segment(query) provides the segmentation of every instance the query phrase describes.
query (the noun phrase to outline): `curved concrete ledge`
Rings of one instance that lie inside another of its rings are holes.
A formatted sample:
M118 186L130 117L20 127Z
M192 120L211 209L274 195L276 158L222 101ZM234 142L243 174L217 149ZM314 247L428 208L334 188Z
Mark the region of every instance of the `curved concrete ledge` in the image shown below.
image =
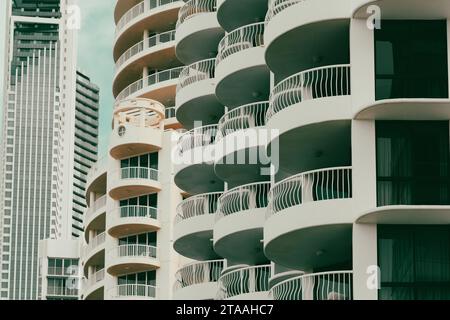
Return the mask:
M265 215L268 208L256 208L228 215L221 218L214 224L214 250L221 256L228 260L251 265L261 264L268 261L264 255L262 241L263 239L263 228L265 221ZM235 249L239 247L239 251Z
M207 214L203 215L197 216L183 220L175 224L174 229L174 250L186 257L197 260L211 260L219 258L213 249L213 244L212 240L213 236L214 214Z
M213 300L217 293L217 282L211 282L205 283L196 284L179 289L174 292L173 297L174 300Z
M107 224L107 228L108 232L112 237L119 238L123 236L134 234L138 234L146 232L153 232L158 230L162 227L160 223L157 219L153 219L148 217L121 217L116 213L115 217L108 218Z
M270 73L264 58L264 47L254 47L237 52L228 56L217 64L216 69L216 95L221 102L231 108L235 107L256 101L263 101L268 99L270 86Z
M422 224L450 224L450 206L444 206L440 205L436 206L428 205L393 205L389 206L379 207L363 213L356 219L356 223L381 224L403 224L407 225Z
M360 120L443 120L450 120L450 99L431 99L425 98L423 99L392 99L380 100L366 106L362 106L354 112L354 118Z
M254 22L258 19L264 18L267 11L267 0L217 0L217 18L220 24L227 32L231 32L231 31L240 27Z
M110 154L114 159L118 160L131 157L138 155L155 152L159 151L162 147L162 142L163 130L159 128L143 127L138 127L132 124L121 124L111 133L110 144ZM125 133L121 136L118 129L122 129L123 126L125 129Z
M118 257L110 258L108 263L107 270L108 273L113 276L118 276L122 274L131 273L137 273L146 271L150 271L160 268L160 261L156 258L145 256L125 256L123 257Z
M116 179L109 183L108 184L109 195L112 199L117 200L141 196L142 195L158 192L162 189L160 182L154 180L138 178L139 179Z
M352 226L354 219L352 209L353 199L337 199L311 202L289 208L270 216L266 221L264 228L264 248L266 256L276 263L293 269L306 270L333 265L351 260L352 248Z
M268 291L265 291L261 292L257 292L242 294L231 297L226 299L227 300L268 300L269 298L269 293Z
M379 7L381 11L383 19L422 19L426 20L443 19L448 19L450 16L450 3L446 0L433 0L432 6L430 3L419 0L353 0L353 17L356 18L365 19L374 13L371 11L368 12L368 6L375 5Z
M273 17L267 24L264 36L264 41L266 48L265 59L270 69L279 76L286 77L296 71L311 68L311 56L323 56L325 60L320 63L326 65L339 64L345 62L341 59L348 57L348 47L347 47L351 14L350 0L316 0L314 1L303 1L286 8ZM333 50L333 55L326 55L329 50Z
M217 21L216 12L207 12L194 15L190 17L178 26L176 30L176 54L179 60L188 65L201 60L216 57L217 45L225 33Z

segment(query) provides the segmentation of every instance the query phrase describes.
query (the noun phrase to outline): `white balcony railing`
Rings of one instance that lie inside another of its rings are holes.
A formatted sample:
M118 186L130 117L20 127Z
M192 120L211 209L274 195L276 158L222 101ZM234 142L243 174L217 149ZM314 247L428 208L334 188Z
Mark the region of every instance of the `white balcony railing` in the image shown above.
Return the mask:
M180 10L179 12L177 24L176 26L177 28L188 19L196 15L204 13L208 13L215 12L217 8L217 0L188 0L185 4Z
M277 84L272 91L269 100L270 106L266 116L266 120L270 119L273 115L288 107L303 101L329 97L350 95L350 65L335 65L316 68L300 72L289 77Z
M196 195L184 200L178 205L176 210L177 214L175 220L175 224L176 224L184 220L199 216L214 214L217 209L218 198L222 195L222 192L213 192L204 194Z
M215 76L215 58L211 59L208 59L196 62L192 64L185 67L180 74L179 78L179 82L177 88L177 92L182 89L197 82L208 79L213 79Z
M142 167L127 167L125 168L121 168L120 170L121 174L121 178L122 180L131 179L147 179L151 180L158 181L158 177L159 173L158 170L152 168Z
M77 267L76 264L75 266L65 267L48 267L47 274L49 276L74 276L73 270L74 271L76 271L75 267Z
M253 128L265 126L266 122L266 113L269 107L269 102L256 102L239 107L232 110L228 112L219 120L218 127L219 134L218 132L217 140L222 138L237 131Z
M226 216L237 213L253 209L262 208L266 208L268 204L268 194L271 186L270 182L260 182L240 186L225 192L223 194L218 201L218 206L216 214L216 221L217 221Z
M209 125L201 127L195 128L185 133L179 138L178 145L178 149L181 155L186 152L195 148L200 147L205 147L214 144L218 130L216 124L212 125Z
M92 252L95 249L101 245L105 243L106 237L106 236L105 232L102 232L90 240L89 244L84 248L84 256L86 256Z
M263 265L261 266L255 266L242 268L237 270L231 271L220 277L218 284L218 293L216 299L219 300L224 300L236 296L246 294L251 294L261 292L265 292L269 290L269 279L271 275L271 265Z
M175 68L169 69L157 72L150 75L144 79L140 79L134 82L121 91L116 98L116 101L124 100L133 94L143 89L148 86L150 86L166 81L177 79L182 71L183 67L177 67Z
M47 288L47 295L50 296L72 297L77 297L78 295L78 289L70 289L66 287L60 286L50 286L48 287Z
M130 297L136 297L149 298L153 299L156 298L157 290L155 286L139 284L124 284L122 285L118 285L112 288L112 294L111 294L113 298Z
M85 221L91 220L90 219L95 212L101 208L106 206L106 200L107 198L105 194L94 201L93 205L88 208L86 212L86 216Z
M275 214L285 209L309 202L337 199L346 199L352 197L352 167L338 167L336 168L331 168L316 170L298 174L283 180L279 182L273 187L269 193L268 215Z
M105 270L103 269L101 269L90 275L86 282L87 286L90 287L94 285L103 280L104 280L105 276Z
M142 52L146 49L151 48L160 44L169 42L175 40L175 30L171 30L166 32L154 35L144 40L139 42L124 52L116 62L116 71L128 60L134 56Z
M115 33L117 37L122 30L124 26L134 19L141 15L145 13L161 6L180 1L181 0L146 0L139 3L127 11L120 19L117 24ZM146 9L145 5L146 1L149 5Z
M260 47L264 45L264 23L262 22L244 26L230 32L225 35L219 43L218 50L218 54L216 60L216 65L229 56L237 53L251 48Z
M147 206L135 205L131 205L129 206L125 206L118 208L117 213L118 211L118 217L121 218L146 218L157 219L158 213L158 209L153 207Z
M214 260L212 261L198 262L187 265L178 270L175 276L176 277L176 281L173 288L174 292L186 287L198 284L217 282L220 277L221 273L224 268L225 262L224 260Z
M120 245L112 249L109 253L114 257L118 258L127 257L140 257L157 258L157 248L154 246L139 244L126 244L124 245Z
M307 0L269 0L268 5L268 10L265 18L265 22L267 23L275 16L282 11L289 7L298 3L306 1Z
M307 274L285 280L275 285L270 291L270 297L275 300L353 300L353 271L338 271L336 272L327 272L312 274Z

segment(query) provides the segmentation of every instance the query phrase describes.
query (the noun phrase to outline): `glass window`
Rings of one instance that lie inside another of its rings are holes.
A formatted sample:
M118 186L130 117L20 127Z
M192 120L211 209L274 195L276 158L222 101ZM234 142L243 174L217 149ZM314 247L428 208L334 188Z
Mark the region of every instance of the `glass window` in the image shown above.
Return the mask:
M381 289L378 296L382 300L424 300L431 299L435 300L450 299L450 226L416 226L378 225L378 262L381 272Z
M448 74L447 31L446 21L404 20L383 20L381 29L374 30L375 46L376 100L402 98L448 98Z
M449 179L449 127L447 121L376 121L376 131L377 193L378 206L395 205L443 205L450 204Z

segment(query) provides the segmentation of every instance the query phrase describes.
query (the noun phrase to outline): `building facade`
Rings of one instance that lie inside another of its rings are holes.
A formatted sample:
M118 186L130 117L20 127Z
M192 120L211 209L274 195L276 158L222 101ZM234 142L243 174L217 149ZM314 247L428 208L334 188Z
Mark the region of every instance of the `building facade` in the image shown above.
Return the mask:
M292 299L297 300L376 299L450 299L449 158L449 1L438 1L431 5L421 1L317 0L189 0L180 10L175 35L177 56L186 66L180 74L176 99L176 118L188 131L179 139L174 181L189 196L178 205L174 228L174 248L181 255L197 261L182 267L177 272L173 295L174 299Z
M88 174L86 197L88 208L84 225L84 243L81 253L83 280L81 298L86 300L99 299L123 299L127 300L170 299L172 295L172 286L178 265L178 256L172 248L172 229L176 206L182 199L182 193L173 182L172 150L177 146L173 136L180 127L174 112L176 89L182 65L175 54L175 26L180 8L184 5L183 1L162 0L142 1L118 0L114 12L116 31L113 52L116 68L113 84L113 92L116 99L113 112L112 129L108 155L97 162Z
M99 110L99 87L91 82L90 78L81 72L77 70L76 87L76 101L75 106L76 110L75 117L75 136L73 190L73 195L72 199L73 203L72 213L71 236L77 238L83 235L83 222L87 209L86 199L85 201L87 175L92 166L98 159Z
M8 27L5 31L7 63L5 70L5 86L3 118L3 131L0 204L1 210L1 299L36 299L38 294L38 240L50 238L65 238L71 231L72 202L66 200L72 198L74 167L73 159L75 111L76 41L76 30L69 29L67 9L72 1L28 1L16 0L7 2L7 15Z

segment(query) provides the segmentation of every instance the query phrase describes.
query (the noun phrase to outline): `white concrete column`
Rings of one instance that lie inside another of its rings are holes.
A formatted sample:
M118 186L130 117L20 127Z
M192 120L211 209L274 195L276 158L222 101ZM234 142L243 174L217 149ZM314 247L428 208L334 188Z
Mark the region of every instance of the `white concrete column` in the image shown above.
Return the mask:
M149 43L147 39L149 38L149 32L146 28L146 30L144 30L143 35L143 46L144 50L149 47ZM146 2L148 2L147 0Z

